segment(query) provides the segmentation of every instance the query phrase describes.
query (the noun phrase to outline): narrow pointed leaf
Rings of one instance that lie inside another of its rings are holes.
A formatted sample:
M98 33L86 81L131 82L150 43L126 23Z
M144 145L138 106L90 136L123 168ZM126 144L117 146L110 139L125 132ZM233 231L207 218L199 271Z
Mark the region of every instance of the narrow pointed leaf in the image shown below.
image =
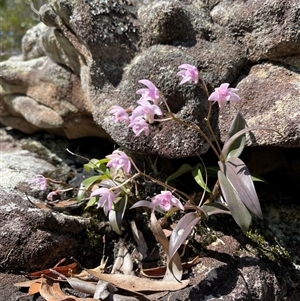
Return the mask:
M234 141L229 148L227 158L234 157L239 157L241 153L242 153L245 146L246 136L247 135L243 134ZM229 130L226 141L230 139L233 135L240 131L244 129L246 125L246 121L245 120L239 112L238 112L233 121Z
M150 208L151 201L150 203L150 201L142 200L140 201L139 201L134 204L129 208L131 209L141 207L146 207Z
M110 224L115 232L120 235L122 234L122 229L121 231L122 225L122 223L123 219L127 204L128 199L128 195L123 196L118 202L114 203L114 208L110 211L108 216Z
M170 281L181 281L183 272L181 259L178 253L176 252L175 251L173 258L169 257L169 242L164 232L161 227L161 226L157 220L154 212L152 212L151 215L150 222L150 226L153 233L156 239L162 246L167 256L167 266L163 281L169 282Z
M95 197L91 197L87 203L85 207L85 209L87 209L92 206L94 206L97 202L97 197L93 196Z
M172 258L179 248L189 235L191 232L194 226L199 222L200 218L195 212L192 212L185 214L179 221L175 228L174 228L170 237L169 248L169 257Z
M211 192L203 178L202 173L203 168L201 168L202 166L201 164L197 164L197 165L193 167L192 172L192 174L195 180L200 187L206 191L210 193Z
M86 193L95 183L99 182L104 179L108 178L108 176L106 175L96 175L98 176L93 176L86 179L81 183L77 196L78 203L79 202L84 198L84 197Z
M201 209L205 211L205 212L208 216L216 214L231 214L228 208L223 205L219 203L209 203L202 206Z
M255 130L266 130L273 131L282 136L281 133L271 128L258 126L252 126L239 131L239 132L236 133L230 138L226 141L223 147L222 152L224 158L227 158L231 145L233 144L236 139L243 135L247 132Z
M183 174L188 172L192 170L192 166L191 166L187 164L183 164L177 171L172 174L166 179L165 183L168 184L168 182L175 179L179 177Z
M258 217L262 218L262 213L260 203L257 195L256 190L249 171L247 167L243 161L238 158L232 157L225 163L226 167L226 170L225 174L228 180L234 188L240 199L250 211Z
M218 177L220 184L221 189L223 196L234 219L244 233L246 233L250 225L251 221L251 214L235 192L229 181L227 179L225 175L222 171L218 171Z

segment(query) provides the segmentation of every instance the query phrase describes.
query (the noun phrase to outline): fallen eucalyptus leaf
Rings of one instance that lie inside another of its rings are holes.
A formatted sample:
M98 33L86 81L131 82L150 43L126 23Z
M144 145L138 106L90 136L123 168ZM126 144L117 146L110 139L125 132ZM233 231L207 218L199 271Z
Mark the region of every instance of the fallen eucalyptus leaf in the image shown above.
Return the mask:
M106 299L107 297L116 291L117 291L117 289L109 283L105 281L99 280L97 284L96 283L96 288L94 293L93 298L97 299L102 300ZM111 301L111 298L110 299Z
M47 301L100 301L93 298L78 298L74 296L67 295L61 291L59 283L47 278L42 277L41 282L40 289L39 291L41 296Z
M128 291L135 292L151 291L155 292L164 291L174 291L179 290L187 286L190 280L182 280L181 282L175 281L157 281L139 277L131 275L113 274L106 274L93 271L94 270L84 269L89 273L100 280L106 281L117 287Z
M80 292L91 295L95 295L94 294L96 290L97 283L95 282L86 281L73 277L68 277L70 278L66 278L66 280L72 288Z
M161 266L163 267L158 267L145 269L141 269L141 270L140 274L145 277L158 279L159 278L163 278L165 274L166 270L166 266ZM185 270L188 269L197 264L201 261L200 260L199 255L192 260L188 262L182 263L182 267L184 271Z

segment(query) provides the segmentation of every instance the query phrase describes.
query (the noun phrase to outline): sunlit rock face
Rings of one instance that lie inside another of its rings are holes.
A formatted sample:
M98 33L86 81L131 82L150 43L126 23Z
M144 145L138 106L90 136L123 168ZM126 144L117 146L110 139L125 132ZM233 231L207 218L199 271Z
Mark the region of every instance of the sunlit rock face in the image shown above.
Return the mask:
M258 1L163 1L114 1L52 0L40 8L40 18L42 22L27 32L23 39L23 56L0 63L0 123L30 133L43 130L72 139L87 136L108 137L120 145L138 153L158 155L171 158L187 157L207 152L209 146L199 133L173 121L152 123L149 136L142 134L138 137L122 123L115 123L107 111L113 105L134 108L139 97L135 92L143 86L137 80L150 79L163 94L173 113L184 121L198 125L209 138L214 139L206 127L208 108L207 96L200 84L189 83L179 86L178 66L187 63L197 66L211 92L222 83L229 83L238 89L243 102L236 104L227 104L221 112L214 104L211 117L212 126L219 140L224 141L232 119L239 109L250 124L276 128L283 135L278 135L271 132L254 132L247 144L277 146L300 147L299 108L298 100L300 92L299 79L300 62L299 5L297 0L285 2L280 0L266 1L262 4ZM167 113L165 105L161 102L162 109Z

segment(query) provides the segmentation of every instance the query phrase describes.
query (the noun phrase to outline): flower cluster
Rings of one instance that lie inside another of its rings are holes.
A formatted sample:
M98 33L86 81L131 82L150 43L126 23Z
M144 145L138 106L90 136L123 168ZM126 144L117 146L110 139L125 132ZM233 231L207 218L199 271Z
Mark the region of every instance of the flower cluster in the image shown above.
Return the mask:
M149 124L151 124L155 121L154 116L156 115L160 116L163 114L161 110L158 105L159 99L159 91L155 85L149 80L143 79L138 82L143 84L148 88L139 89L136 93L141 95L141 98L137 102L138 106L133 110L130 116L128 115L129 109L125 110L125 109L119 106L113 106L109 109L109 113L112 114L115 122L123 122L129 127L131 127L136 136L139 136L143 131L147 137L150 131L149 128Z
M113 117L114 122L123 122L132 129L136 136L139 136L143 131L147 137L150 132L149 125L156 121L163 121L155 119L155 115L159 116L163 115L162 111L159 106L160 93L156 86L151 81L146 79L143 79L138 82L148 87L137 90L136 94L141 94L141 98L137 101L138 106L131 112L131 109L125 109L116 105L112 106L108 111ZM239 89L229 88L229 83L224 83L218 88L208 97L208 101L213 101L218 102L220 109L223 109L227 101L231 101L236 102L241 100L239 96L235 93ZM182 64L177 68L181 70L176 74L182 78L179 84L179 86L189 81L191 81L197 84L199 80L199 75L197 67L189 64Z

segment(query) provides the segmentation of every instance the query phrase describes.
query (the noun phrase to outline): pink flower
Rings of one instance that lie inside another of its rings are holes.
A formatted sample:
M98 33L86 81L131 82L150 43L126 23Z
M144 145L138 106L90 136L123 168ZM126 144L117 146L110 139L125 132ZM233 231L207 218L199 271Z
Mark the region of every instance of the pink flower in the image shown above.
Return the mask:
M143 80L139 80L138 82L143 84L149 88L144 88L137 90L136 94L141 94L141 99L154 101L152 102L157 105L159 100L159 91L155 85L150 81L145 79L141 79Z
M130 118L132 120L133 120L139 117L143 117L144 119L150 123L153 123L154 121L154 115L162 115L162 111L161 110L157 105L153 104L146 100L141 98L141 99L136 102L140 105L134 109Z
M130 125L129 123L129 127L132 127L132 129L136 136L138 136L144 131L146 136L148 136L150 131L148 123L141 117L137 117L134 119L132 119Z
M34 178L31 182L32 184L39 185L41 186L41 190L45 190L47 186L47 179L42 175L37 175L36 178Z
M131 169L131 163L129 158L124 152L119 150L115 150L111 155L105 157L111 160L107 163L107 167L112 167L116 169L117 170L121 168L123 169L124 173L129 173Z
M59 196L59 192L57 191L54 191L50 192L47 196L47 200L52 201L54 201L58 198L56 197Z
M198 74L198 70L196 67L189 64L183 64L179 66L178 69L184 69L186 70L182 70L177 73L178 76L182 76L183 77L179 85L181 85L188 81L194 81L195 84L197 84L199 79Z
M170 191L161 191L161 194L159 194L151 199L152 202L151 203L149 207L152 208L156 208L154 207L158 206L164 211L168 211L170 210L172 206L178 207L179 209L184 210L184 208L181 202L175 197L174 197Z
M103 210L105 214L106 216L110 210L111 212L113 202L115 201L116 197L116 195L111 191L107 188L102 187L98 189L97 189L91 193L90 197L97 197L99 196L98 204L97 208L103 207Z
M209 96L208 101L217 101L220 108L221 109L223 109L227 101L231 101L236 102L241 101L240 97L236 94L234 93L238 91L238 89L230 88L228 83L225 83L220 85L220 87L215 89L215 92L214 92Z
M114 116L113 118L115 122L118 122L125 121L125 124L128 125L129 123L129 118L128 114L125 109L119 106L114 105L108 110L109 114L115 115Z

